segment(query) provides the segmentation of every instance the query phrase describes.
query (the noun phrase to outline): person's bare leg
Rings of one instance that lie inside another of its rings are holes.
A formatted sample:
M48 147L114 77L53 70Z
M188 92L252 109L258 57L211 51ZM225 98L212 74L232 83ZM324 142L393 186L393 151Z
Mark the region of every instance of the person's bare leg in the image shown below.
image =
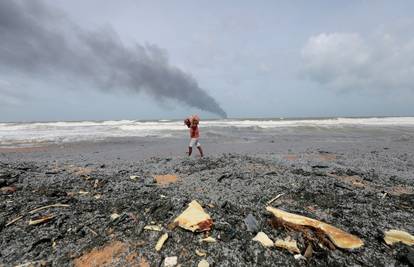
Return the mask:
M191 156L192 152L192 147L189 147L188 154L188 156Z
M203 151L200 145L199 147L198 145L197 149L199 150L201 158L202 156L203 158L204 153L203 155Z

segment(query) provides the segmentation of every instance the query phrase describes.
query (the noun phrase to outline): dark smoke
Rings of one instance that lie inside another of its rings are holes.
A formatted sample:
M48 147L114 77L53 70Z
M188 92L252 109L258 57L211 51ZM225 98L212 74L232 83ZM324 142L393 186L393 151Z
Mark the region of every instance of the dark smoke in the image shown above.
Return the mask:
M19 1L15 0L0 1L0 70L14 71L22 74L44 78L48 76L60 76L90 82L102 89L121 89L136 92L143 91L159 100L168 99L173 99L191 106L226 117L226 113L211 96L201 89L195 79L178 68L170 65L166 53L155 45L142 45L136 44L132 47L125 46L121 41L118 35L108 28L97 31L88 31L80 28L69 20L61 11L53 9L36 0Z

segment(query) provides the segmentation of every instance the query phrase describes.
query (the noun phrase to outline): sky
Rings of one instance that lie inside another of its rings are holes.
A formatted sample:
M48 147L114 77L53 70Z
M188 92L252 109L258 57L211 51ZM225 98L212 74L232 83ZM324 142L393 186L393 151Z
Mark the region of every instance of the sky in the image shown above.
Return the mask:
M174 119L197 113L203 118L300 117L387 116L414 116L414 5L414 1L371 1L365 0L327 1L208 1L64 0L18 0L1 2L0 15L0 121L116 120L121 119Z

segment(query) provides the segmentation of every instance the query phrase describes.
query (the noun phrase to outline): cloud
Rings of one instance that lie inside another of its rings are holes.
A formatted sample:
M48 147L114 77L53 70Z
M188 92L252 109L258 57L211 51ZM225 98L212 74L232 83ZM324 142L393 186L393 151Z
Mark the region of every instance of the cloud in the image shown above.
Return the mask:
M307 78L330 89L339 91L360 90L383 90L414 89L414 39L400 38L388 33L381 33L370 36L364 37L357 33L323 33L310 37L303 49L301 54L303 66L301 74Z
M197 81L189 74L174 66L169 63L167 53L155 45L143 45L136 43L132 46L126 46L120 39L117 33L108 27L95 31L91 31L83 29L71 21L60 11L56 10L39 0L0 1L0 71L11 72L27 76L27 79L36 79L44 81L61 77L66 81L71 80L75 83L79 81L91 83L95 87L104 90L123 90L131 92L144 92L161 102L165 100L172 100L226 117L226 113L212 97L198 85Z

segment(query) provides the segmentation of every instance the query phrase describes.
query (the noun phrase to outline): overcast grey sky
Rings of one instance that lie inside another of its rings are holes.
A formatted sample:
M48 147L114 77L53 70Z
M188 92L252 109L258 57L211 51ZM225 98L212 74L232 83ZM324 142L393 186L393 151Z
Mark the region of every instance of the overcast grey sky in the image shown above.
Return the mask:
M180 118L192 113L198 113L205 117L216 117L225 111L229 117L385 116L414 116L414 1L305 1L216 1L58 0L49 0L38 6L31 0L10 1L2 0L0 14L0 121L147 119ZM12 3L25 10L22 16L13 15Z

